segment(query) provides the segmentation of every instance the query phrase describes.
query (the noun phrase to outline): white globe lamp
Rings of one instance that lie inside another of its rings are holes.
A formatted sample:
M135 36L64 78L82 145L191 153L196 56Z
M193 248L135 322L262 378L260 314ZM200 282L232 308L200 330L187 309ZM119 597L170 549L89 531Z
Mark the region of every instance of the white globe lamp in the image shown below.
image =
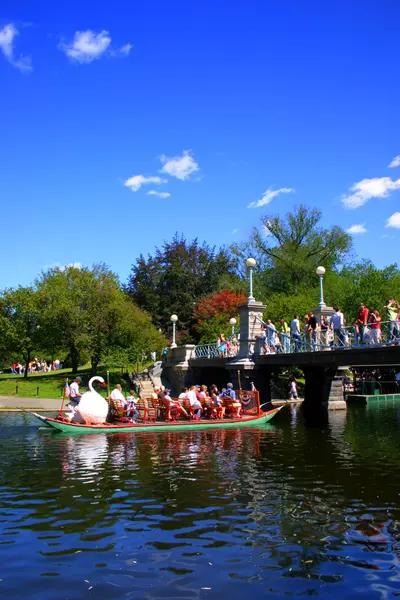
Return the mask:
M170 321L172 322L172 339L171 348L175 348L177 347L176 340L176 322L178 321L178 317L176 314L172 314L170 317Z
M253 295L253 270L256 264L256 260L254 258L250 257L246 260L246 264L249 269L250 288L249 293L248 302L255 302L255 299Z
M235 325L237 324L237 320L235 318L231 318L229 321L230 324L232 328L232 336L234 336L235 330Z
M322 266L318 266L316 270L316 273L320 280L320 298L319 307L321 308L325 307L325 304L323 294L323 277L326 272L326 269Z

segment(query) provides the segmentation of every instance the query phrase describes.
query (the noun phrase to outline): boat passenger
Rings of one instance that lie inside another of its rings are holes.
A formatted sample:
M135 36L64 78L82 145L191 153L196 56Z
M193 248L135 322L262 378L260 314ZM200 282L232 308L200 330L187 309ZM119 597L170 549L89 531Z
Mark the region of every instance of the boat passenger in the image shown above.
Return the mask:
M166 420L171 420L171 411L180 414L180 413L187 417L189 416L185 409L180 402L172 399L170 395L172 390L167 389L165 390L164 405L167 410L167 416Z
M213 406L211 400L208 395L207 390L207 386L203 384L200 388L200 391L197 397L201 404L204 412L204 415L209 418L211 418L213 414Z
M138 400L134 395L134 390L130 390L130 395L126 398L127 408L129 411L127 414L128 417L133 418L134 422L138 422L137 421L139 415L139 412L136 405L137 405Z
M214 408L213 415L214 418L223 418L225 412L225 408L223 404L223 402L219 394L218 395L218 390L216 386L212 386L213 390L210 394L211 399Z
M197 399L196 394L196 387L194 384L187 393L187 396L189 400L194 414L195 414L196 418L200 418L201 410L201 404L199 400Z
M228 400L229 399L230 399L229 404L231 408L232 413L232 417L238 417L240 416L241 404L236 398L236 394L233 388L233 384L231 383L227 383L227 384L224 397Z
M125 409L127 405L127 403L125 397L122 392L122 387L120 384L116 384L115 389L112 391L111 396L111 400L117 400L121 401Z
M82 395L79 391L79 386L81 382L81 377L77 376L74 381L70 386L70 401L74 402L76 406L77 405Z
M179 399L182 400L187 399L187 396L188 388L183 386L182 391L179 396Z

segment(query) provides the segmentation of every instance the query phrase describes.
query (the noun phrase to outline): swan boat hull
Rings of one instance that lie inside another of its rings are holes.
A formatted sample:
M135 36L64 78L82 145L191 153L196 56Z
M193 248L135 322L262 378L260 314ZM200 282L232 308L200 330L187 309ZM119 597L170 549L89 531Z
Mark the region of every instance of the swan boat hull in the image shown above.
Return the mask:
M193 429L230 428L257 426L261 426L269 422L283 407L279 407L255 416L246 416L241 418L210 421L203 420L195 421L159 422L133 423L110 423L99 425L88 425L76 423L68 423L49 417L42 416L37 413L31 413L43 423L55 430L67 433L104 433L127 432L131 433L136 432L174 431L182 429L188 430Z

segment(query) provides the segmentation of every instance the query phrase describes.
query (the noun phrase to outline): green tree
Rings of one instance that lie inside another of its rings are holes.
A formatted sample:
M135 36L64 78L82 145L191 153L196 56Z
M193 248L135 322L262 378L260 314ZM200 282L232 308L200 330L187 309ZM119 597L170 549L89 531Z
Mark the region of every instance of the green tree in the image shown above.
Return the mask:
M257 261L255 284L256 293L262 289L264 293L277 292L298 295L303 287L315 286L315 270L318 265L322 265L329 269L338 269L343 265L352 247L352 241L351 236L344 232L340 227L334 226L328 229L320 226L322 215L319 210L302 205L297 209L284 217L276 216L266 216L262 218L262 228L254 228L250 240L244 244L233 246L232 253L236 261L236 266L242 276L245 259L250 255L254 255Z
M68 349L73 371L77 371L82 352L87 352L90 356L93 374L102 357L110 353L113 348L126 350L141 347L151 339L161 345L162 339L152 324L149 316L143 314L127 295L121 289L117 276L104 265L99 263L90 269L70 267L64 270L52 269L42 274L36 283L41 305L43 325L47 342Z
M384 308L387 299L395 298L400 301L400 272L396 264L391 265L381 269L376 268L370 261L362 261L350 267L345 267L339 274L332 273L327 279L325 286L326 294L333 305L340 305L347 319L347 324L351 325L355 318L361 302L365 303L370 310L377 309L385 320Z
M200 244L197 239L189 242L176 234L171 242L165 242L162 248L156 248L154 256L140 257L132 267L131 273L126 288L129 294L135 301L139 307L151 314L154 324L166 333L171 332L170 317L174 312L179 318L178 330L180 342L196 339L195 320L195 310L197 302L203 297L219 288L222 279L234 274L233 263L225 249L216 250L204 243Z
M44 338L42 324L42 316L39 303L39 299L33 287L19 287L15 289L5 290L2 295L3 316L5 327L5 333L6 345L10 355L22 355L24 361L26 366L24 375L25 379L28 375L28 366L35 353L43 349L43 342Z

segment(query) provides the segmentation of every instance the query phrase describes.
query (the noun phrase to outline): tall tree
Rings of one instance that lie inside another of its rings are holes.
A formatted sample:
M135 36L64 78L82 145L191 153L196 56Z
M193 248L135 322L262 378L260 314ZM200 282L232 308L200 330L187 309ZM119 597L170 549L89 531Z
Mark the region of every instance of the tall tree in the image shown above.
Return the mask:
M254 254L257 261L257 269L256 285L262 285L265 291L274 291L292 294L298 294L302 288L315 285L315 270L318 265L322 265L329 269L337 269L343 265L352 247L352 241L351 236L338 226L323 228L320 224L322 215L319 210L302 205L297 209L284 217L276 216L266 216L262 218L262 227L253 229L251 240L243 245L237 245L232 248L233 254L237 261L237 266L242 265L249 254Z
M223 249L216 251L214 247L199 243L197 239L190 242L186 241L184 237L176 234L171 242L165 242L162 248L156 248L154 256L148 255L146 259L142 254L133 266L126 288L129 294L141 308L151 314L154 323L166 333L170 332L170 316L175 312L179 318L178 330L182 341L196 338L195 323L195 309L198 301L206 295L218 289L222 278L234 274L233 263L227 252Z
M91 269L70 267L64 270L52 269L42 274L36 283L41 304L43 325L48 343L52 340L56 346L68 348L73 371L77 371L81 352L87 352L91 359L93 374L100 360L113 347L128 349L133 346L139 346L151 338L161 345L162 341L150 318L137 308L129 297L121 290L117 276L104 265L94 265Z
M6 326L5 330L8 349L11 355L22 355L26 366L24 377L28 377L28 366L34 354L43 348L43 343L44 335L42 325L42 316L40 308L38 296L33 287L19 287L16 289L10 289L5 291L2 296L3 316L6 322Z

